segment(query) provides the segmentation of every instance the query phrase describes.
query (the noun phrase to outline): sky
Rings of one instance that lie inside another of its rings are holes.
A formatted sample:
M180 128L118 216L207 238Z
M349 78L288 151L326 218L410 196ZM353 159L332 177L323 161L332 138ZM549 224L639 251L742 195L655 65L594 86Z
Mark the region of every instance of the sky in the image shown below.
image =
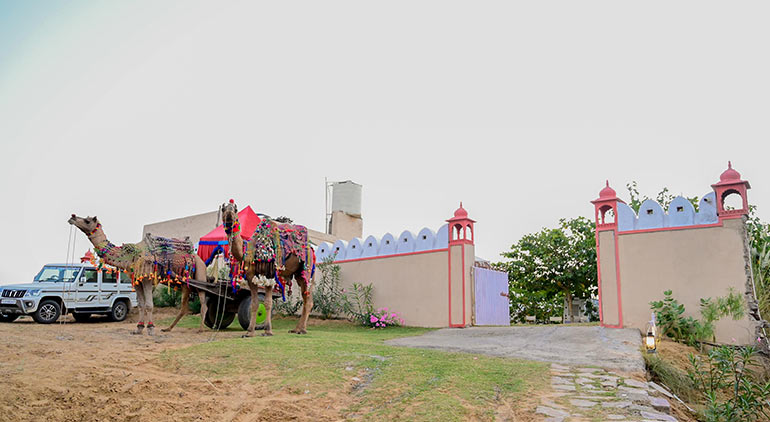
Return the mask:
M594 215L591 202L607 180L627 200L626 183L636 180L642 193L653 196L665 185L674 193L689 196L707 194L729 161L753 185L748 197L762 219L770 220L769 120L770 74L768 2L467 1L177 2L0 1L0 221L5 222L0 250L0 285L30 281L44 263L66 260L70 235L69 214L97 215L112 243L139 242L144 224L211 211L230 198L269 215L288 215L296 222L321 231L324 223L324 180L352 180L363 185L364 235L439 227L462 202L476 224L476 255L494 261L523 235L558 223L559 218ZM90 244L79 231L69 252L78 258Z

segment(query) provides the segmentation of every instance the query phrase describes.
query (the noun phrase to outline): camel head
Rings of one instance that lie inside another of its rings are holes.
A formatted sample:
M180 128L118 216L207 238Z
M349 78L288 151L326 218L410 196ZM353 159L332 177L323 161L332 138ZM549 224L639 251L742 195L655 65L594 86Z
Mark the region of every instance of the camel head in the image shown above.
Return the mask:
M68 223L75 226L87 235L91 235L101 226L96 216L90 217L79 217L72 213L70 220L69 218Z
M225 231L228 235L232 232L235 225L238 221L237 215L238 211L237 206L232 198L228 203L222 204L220 210Z

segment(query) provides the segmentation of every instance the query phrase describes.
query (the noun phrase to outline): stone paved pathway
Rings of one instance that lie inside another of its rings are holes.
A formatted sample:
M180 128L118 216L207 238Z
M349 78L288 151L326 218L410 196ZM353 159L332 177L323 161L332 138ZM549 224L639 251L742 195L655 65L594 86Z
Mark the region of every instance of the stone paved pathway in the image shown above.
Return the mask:
M611 421L632 422L646 422L650 421L677 422L677 419L670 415L671 411L669 402L664 396L664 391L652 383L647 383L616 373L597 368L564 366L557 364L551 364L551 379L552 393L542 399L536 411L547 422Z

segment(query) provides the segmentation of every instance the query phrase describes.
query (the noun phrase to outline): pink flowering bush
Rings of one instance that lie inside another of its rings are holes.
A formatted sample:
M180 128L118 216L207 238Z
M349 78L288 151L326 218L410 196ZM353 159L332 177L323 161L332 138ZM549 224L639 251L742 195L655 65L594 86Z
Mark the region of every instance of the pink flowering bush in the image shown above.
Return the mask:
M389 311L388 308L380 308L371 313L365 323L365 325L376 329L389 327L390 326L399 326L404 324L404 321L397 312Z
M365 326L376 329L403 325L404 321L398 313L385 308L374 309L372 295L373 297L373 288L371 284L366 285L354 283L351 290L347 292L343 291L343 309L350 319L358 322Z

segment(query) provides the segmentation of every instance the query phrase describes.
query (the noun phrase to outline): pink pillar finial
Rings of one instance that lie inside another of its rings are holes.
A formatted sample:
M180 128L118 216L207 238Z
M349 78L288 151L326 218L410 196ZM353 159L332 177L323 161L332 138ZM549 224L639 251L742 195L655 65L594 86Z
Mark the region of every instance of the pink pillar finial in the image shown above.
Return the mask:
M460 208L464 207L463 206L462 200L460 203Z
M728 168L731 169L732 168L731 163L731 161L728 161Z
M606 182L606 186L609 187L609 183L607 178Z

